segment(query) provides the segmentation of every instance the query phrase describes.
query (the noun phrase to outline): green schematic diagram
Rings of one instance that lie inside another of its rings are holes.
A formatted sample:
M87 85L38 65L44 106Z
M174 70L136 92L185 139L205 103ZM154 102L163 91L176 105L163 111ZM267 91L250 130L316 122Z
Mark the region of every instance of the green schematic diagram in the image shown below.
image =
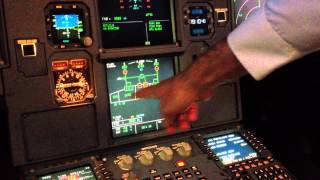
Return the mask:
M123 77L119 77L118 80L120 81L124 81L124 88L118 91L111 93L110 94L110 104L114 104L116 106L122 104L124 104L129 101L133 101L138 100L134 97L132 97L139 89L149 87L147 86L155 85L159 83L159 69L160 71L158 59L153 60L155 61L149 60L143 60L135 62L131 62L127 64L128 63L124 62L121 68L122 70ZM153 63L154 67L154 72L150 74L144 74L145 63ZM128 66L132 66L130 65L136 66L139 70L142 73L130 76L128 73Z
M173 66L173 58L164 57L162 58L158 58L142 59L112 62L106 64L107 70L107 76L109 95L109 103L112 120L113 135L116 137L142 133L147 131L158 130L162 128L162 119L159 110L159 102L156 100L142 100L135 97L134 94L141 89L157 84L161 81L174 75Z

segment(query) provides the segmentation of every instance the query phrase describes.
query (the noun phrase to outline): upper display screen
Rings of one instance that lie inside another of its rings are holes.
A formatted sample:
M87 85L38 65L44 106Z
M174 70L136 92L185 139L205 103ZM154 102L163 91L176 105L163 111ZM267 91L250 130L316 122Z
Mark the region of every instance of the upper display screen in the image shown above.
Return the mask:
M244 21L251 15L255 13L258 9L262 7L265 0L233 0L235 8L235 24L238 25L242 23Z
M171 12L172 4L172 0L100 0L100 7L101 27L103 48L107 49L112 48L138 47L145 46L162 45L174 43L173 25L172 18L173 14Z
M96 180L96 178L90 166L85 166L83 167L76 168L74 169L68 170L61 172L54 173L39 177L38 180Z
M108 63L106 64L108 89L109 91L109 103L112 121L113 137L119 137L142 133L144 132L158 130L162 128L162 119L159 110L159 100L141 100L134 97L134 93L143 88L157 84L162 80L166 79L174 75L173 61L173 57L163 57L159 58L131 59L122 60Z
M83 20L82 14L80 10L74 10L74 12L68 12L60 11L52 12L52 30L51 28L52 34L52 38L55 44L61 44L80 43L81 37L82 37L84 33Z
M237 133L233 133L229 134L219 136L213 137L212 137L205 139L205 141L210 149L213 151L222 163L222 164L227 165L243 161L254 158L258 156L257 152Z

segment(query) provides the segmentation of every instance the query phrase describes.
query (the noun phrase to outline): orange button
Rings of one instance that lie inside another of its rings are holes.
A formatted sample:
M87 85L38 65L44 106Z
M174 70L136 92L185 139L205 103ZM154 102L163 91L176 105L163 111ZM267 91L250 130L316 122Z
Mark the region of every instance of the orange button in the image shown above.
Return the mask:
M182 167L186 166L186 162L182 160L180 160L176 162L176 167Z

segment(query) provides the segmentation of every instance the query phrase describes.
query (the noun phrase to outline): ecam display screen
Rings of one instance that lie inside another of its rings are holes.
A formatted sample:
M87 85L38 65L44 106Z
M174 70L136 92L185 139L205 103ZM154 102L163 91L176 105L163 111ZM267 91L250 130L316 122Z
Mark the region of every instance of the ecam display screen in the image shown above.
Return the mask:
M162 119L159 108L159 101L154 99L139 99L134 96L135 93L141 89L157 84L161 81L174 75L173 61L174 57L161 57L159 58L151 58L131 59L119 60L112 62L106 63L107 79L109 98L109 104L111 116L113 137L119 137L143 133L143 132L159 130L163 127Z
M216 155L222 163L222 164L227 165L243 161L250 159L255 158L258 156L257 152L237 133L229 133L231 134L226 134L224 135L207 138L206 137L205 141L208 146Z
M143 46L147 46L171 44L174 44L173 23L173 15L171 11L172 0L100 0L100 9L101 27L103 47L107 49L112 48L136 47Z
M39 177L38 180L97 180L90 166L83 166L85 167L80 167L64 171L50 174L43 176Z

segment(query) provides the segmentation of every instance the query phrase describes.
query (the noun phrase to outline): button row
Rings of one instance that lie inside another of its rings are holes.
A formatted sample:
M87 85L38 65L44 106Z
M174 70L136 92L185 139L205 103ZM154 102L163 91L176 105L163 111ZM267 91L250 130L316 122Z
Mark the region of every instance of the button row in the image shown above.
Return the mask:
M204 176L198 177L203 174L202 173L198 168L197 166L191 166L190 169L188 168L181 169L180 171L178 170L172 172L172 174L168 173L165 173L161 175L156 175L152 177L154 178L145 178L142 180L161 180L162 178L162 177L167 180L173 179L180 180L184 179L185 178L192 178L195 176L202 180L206 180L206 178ZM157 172L157 170L156 169L152 169L148 171L150 172L148 173L152 174L156 174Z
M288 174L285 169L281 168L278 164L271 166L257 170L254 171L254 173L257 177L259 179L264 179L281 180L290 180L292 179Z
M113 175L112 172L108 171L105 165L101 163L101 164L96 165L94 168L96 174L98 179L113 179Z
M240 172L247 170L254 169L258 167L261 167L265 165L268 165L275 160L271 159L268 159L264 160L254 159L255 160L244 161L246 162L239 163L232 165L228 166L228 167L231 171L231 172L235 173Z

